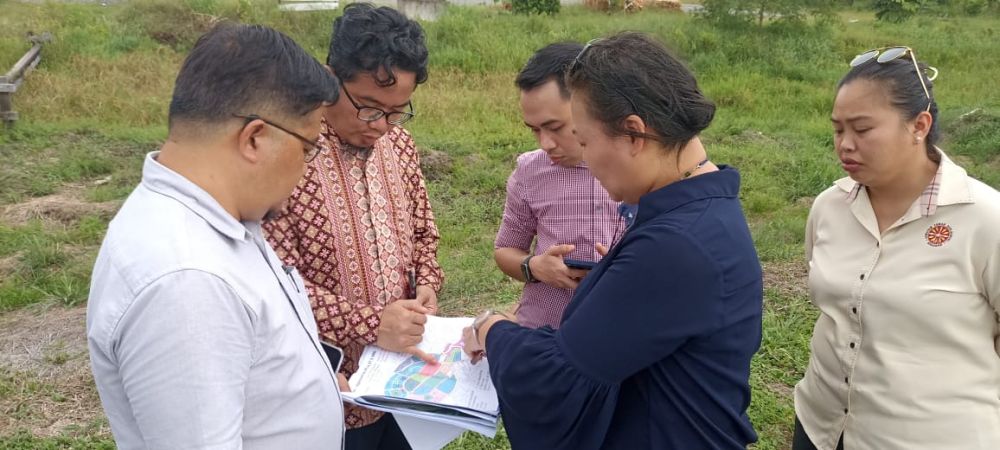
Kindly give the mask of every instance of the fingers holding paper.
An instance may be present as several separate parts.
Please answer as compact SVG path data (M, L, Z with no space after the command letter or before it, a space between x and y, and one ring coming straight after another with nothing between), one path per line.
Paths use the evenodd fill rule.
M474 364L478 363L484 356L484 348L481 346L476 337L472 326L463 329L463 351L471 358L471 362Z

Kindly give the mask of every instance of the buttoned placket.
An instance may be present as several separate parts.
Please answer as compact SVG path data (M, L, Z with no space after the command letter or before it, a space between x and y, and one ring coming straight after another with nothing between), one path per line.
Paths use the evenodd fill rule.
M852 290L852 299L847 316L852 318L847 342L841 352L845 357L840 360L847 363L845 368L844 385L846 392L846 403L843 407L844 418L841 429L841 435L846 427L847 418L851 409L851 396L853 389L851 381L863 343L864 329L862 320L865 289L870 282L872 275L881 256L886 238L890 239L897 229L910 222L920 219L922 215L919 208L919 199L910 207L905 214L883 232L879 232L877 219L866 191L862 187L863 195L858 195L851 203L850 208L852 213L859 222L869 233L874 240L871 255L868 261L859 268L859 274Z

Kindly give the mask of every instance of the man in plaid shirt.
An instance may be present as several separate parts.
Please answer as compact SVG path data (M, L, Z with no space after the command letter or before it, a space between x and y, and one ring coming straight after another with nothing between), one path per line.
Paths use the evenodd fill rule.
M562 75L584 47L575 43L557 43L544 47L533 55L514 82L521 91L520 104L525 124L534 134L541 148L519 155L516 168L507 181L507 196L502 221L495 242L495 258L500 269L509 276L526 283L516 313L519 323L531 327L548 326L558 328L563 312L580 280L586 275L588 270L568 267L564 258L593 262L599 260L596 244L610 246L625 230L625 216L634 215L635 208L626 206L619 215L619 203L612 200L582 160L582 149L574 135L569 94Z

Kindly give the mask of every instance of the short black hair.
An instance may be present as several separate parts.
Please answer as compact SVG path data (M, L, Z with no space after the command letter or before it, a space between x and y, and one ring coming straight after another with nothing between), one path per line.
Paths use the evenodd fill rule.
M582 44L571 42L562 42L548 45L536 51L519 73L515 81L516 86L523 91L528 91L538 87L552 80L556 81L563 99L570 99L570 93L567 87L564 75L569 66L580 53L583 48Z
M334 20L327 62L341 80L350 82L358 72L368 72L380 87L390 86L397 83L393 68L415 73L417 85L426 82L428 75L428 56L423 29L417 22L406 18L403 14L389 7L377 7L368 3L352 3L344 8L342 15ZM385 71L380 77L380 69Z
M931 128L925 138L925 150L930 160L939 163L940 155L935 146L940 138L938 123L938 108L933 89L933 83L926 75L927 65L918 61L919 73L915 68L910 56L903 57L882 63L877 62L875 58L852 68L840 81L837 86L837 91L850 82L860 79L876 82L884 88L890 103L906 120L912 120L923 111L927 111L930 103L929 113L932 117ZM926 94L919 78L924 80L927 90Z
M287 36L268 27L223 22L199 38L184 62L177 77L169 110L169 121L171 129L177 122L202 123L217 123L233 119L234 114L258 114L273 117L296 118L307 114L325 103L335 103L339 96L338 81L324 67Z
M661 44L646 35L635 32L623 32L594 42L571 65L567 73L567 83L573 95L584 94L589 112L603 124L609 133L654 139L664 144L669 150L680 149L709 125L714 118L715 104L700 91L693 73ZM637 133L624 129L623 120L633 114L639 116L654 133Z

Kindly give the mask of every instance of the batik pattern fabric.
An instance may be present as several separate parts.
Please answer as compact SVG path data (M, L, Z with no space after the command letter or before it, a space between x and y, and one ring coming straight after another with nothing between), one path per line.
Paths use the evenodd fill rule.
M321 339L344 349L341 372L348 377L355 372L364 346L376 343L381 313L389 303L407 297L407 272L411 267L417 272L417 286L425 285L439 291L444 277L436 257L439 236L419 162L419 154L408 131L398 127L391 130L369 150L343 144L324 120L319 141L322 151L307 167L303 178L278 217L265 223L265 230L272 245L285 264L297 267L304 280ZM347 428L356 428L376 422L381 412L349 406L345 411Z

